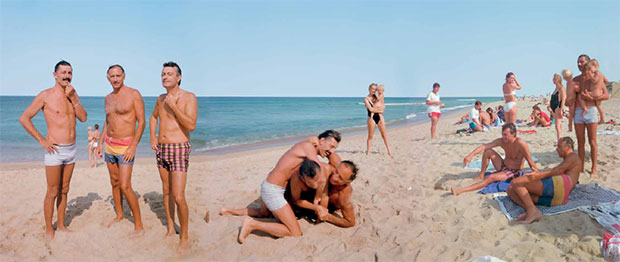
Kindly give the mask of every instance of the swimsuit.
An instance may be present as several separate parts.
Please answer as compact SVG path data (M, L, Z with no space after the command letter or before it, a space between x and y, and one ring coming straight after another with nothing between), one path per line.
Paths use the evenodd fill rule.
M125 165L133 165L134 161L133 158L131 161L127 162L123 160L124 154L133 141L130 139L120 139L112 138L106 135L104 138L105 144L105 148L104 161L114 164L117 163Z
M63 144L59 145L57 144L53 144L58 148L58 152L49 153L49 152L44 155L44 160L45 166L51 166L66 165L74 163L76 159L76 155L77 149L75 143L70 144Z
M506 102L504 106L504 110L507 112L510 111L513 106L516 106L516 102L514 101L510 102ZM510 94L504 94L505 98L507 96L516 96L516 90L515 92L514 88Z
M552 94L552 95L550 99L550 106L553 112L559 107L561 108L562 106L560 101L559 100L559 91Z
M598 109L594 106L590 107L588 107L588 111L585 116L582 114L584 109L578 108L575 109L574 119L574 123L577 124L586 124L597 123L598 121L598 115L599 117Z
M552 206L559 205L563 205L567 203L572 188L571 180L567 175L563 174L563 175L548 177L541 180L543 184L543 194L538 199L537 204L541 205Z
M504 163L502 161L502 167L500 171L501 172L505 172L506 174L506 181L508 181L514 178L522 176L522 174L521 170L515 169L511 169L506 167Z
M156 154L157 164L158 168L164 168L170 172L175 171L187 172L189 164L189 157L191 150L191 145L188 141L184 143L166 144L158 144Z
M380 114L378 113L374 113L374 115L372 117L375 123L378 124L381 118L380 119ZM368 117L371 117L372 112L371 114L370 110L367 109ZM368 101L372 108L373 106L374 108L374 105L370 100L369 98Z
M262 201L270 211L274 211L279 209L285 206L287 202L284 196L285 192L285 188L278 185L272 184L265 180L261 185L261 199Z

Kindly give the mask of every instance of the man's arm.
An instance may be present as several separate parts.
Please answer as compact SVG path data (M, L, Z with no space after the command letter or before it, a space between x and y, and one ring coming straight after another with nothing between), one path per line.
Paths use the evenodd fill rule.
M87 119L87 114L75 90L72 85L69 84L66 88L65 91L66 96L68 97L74 108L75 114L79 121L84 123Z
M44 92L41 92L35 97L33 101L25 111L24 111L19 120L20 123L29 134L44 148L50 153L59 152L53 141L49 141L40 134L33 124L31 120L44 106Z
M132 94L133 98L134 111L136 115L136 118L138 122L138 126L136 131L132 140L132 144L131 144L123 155L123 160L127 162L132 161L134 158L136 149L141 139L145 126L145 112L143 100L141 95L138 90L134 90Z
M190 132L194 130L196 125L197 109L197 101L196 96L192 93L188 93L183 96L190 96L183 99L185 103L183 110L177 105L176 101L181 98L171 97L169 93L166 97L165 102L171 109L174 113L180 125L186 130L190 131Z
M158 97L155 104L154 109L149 121L150 141L152 150L157 150L158 140L158 139L155 135L157 128L157 123L159 115L159 114L158 110L160 101L160 97Z
M348 195L346 196L346 200L342 201L342 209L341 210L343 217L339 217L332 214L328 214L328 218L327 221L337 226L346 228L355 226L355 214L353 205L351 201L350 202L351 191L345 193Z
M107 115L102 128L102 132L99 139L98 144L99 145L97 148L96 154L100 157L102 157L102 151L104 144L104 137L106 136L107 132Z
M536 167L535 163L531 157L528 145L526 143L524 140L520 140L520 143L519 143L524 153L524 157L525 157L531 170L535 171L533 172L538 172L538 170Z

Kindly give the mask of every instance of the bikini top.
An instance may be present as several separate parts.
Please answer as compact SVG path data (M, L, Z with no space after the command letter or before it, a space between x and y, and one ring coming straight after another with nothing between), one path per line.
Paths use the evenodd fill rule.
M511 93L507 94L504 93L504 96L515 96L516 95L516 91L513 89Z

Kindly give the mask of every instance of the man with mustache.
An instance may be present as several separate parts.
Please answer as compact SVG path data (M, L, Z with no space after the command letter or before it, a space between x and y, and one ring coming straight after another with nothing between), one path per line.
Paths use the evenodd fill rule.
M99 138L99 145L105 144L104 159L108 168L112 190L112 194L115 204L116 216L107 226L122 220L124 216L122 208L122 197L125 196L135 219L134 228L134 235L143 232L143 227L138 200L131 186L131 177L136 149L141 139L145 126L145 116L143 99L139 91L124 85L125 71L121 65L113 65L108 68L107 77L114 90L105 97L105 108L106 118L102 131L104 135ZM102 146L97 148L97 155L102 156ZM138 124L136 130L136 121Z
M180 88L182 76L180 67L174 62L163 63L161 78L162 84L167 92L158 98L149 122L151 145L152 149L156 151L157 164L162 182L164 198L163 196L168 228L166 236L171 236L175 234L174 221L174 206L177 206L180 225L181 226L179 252L188 247L188 207L185 198L185 191L190 151L191 153L190 134L196 127L197 111L197 100L194 94ZM159 119L159 135L156 134ZM172 194L174 201L170 200L170 192Z
M72 66L67 62L63 60L55 65L53 74L56 85L39 93L28 108L22 114L19 121L26 130L47 152L44 157L47 186L47 190L44 200L45 238L51 241L54 237L54 230L52 226L52 221L55 200L57 200L57 230L69 232L64 223L64 218L66 207L68 190L75 163L76 147L76 118L83 123L87 120L87 114L81 103L76 91L71 84L72 76ZM45 137L36 129L31 120L42 109L47 127L47 133Z

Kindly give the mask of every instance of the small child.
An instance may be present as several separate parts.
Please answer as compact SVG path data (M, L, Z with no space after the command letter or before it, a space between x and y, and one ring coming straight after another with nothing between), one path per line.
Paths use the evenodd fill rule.
M566 82L566 99L565 103L569 108L569 114L568 118L569 120L568 126L569 132L572 132L573 122L575 107L575 102L576 94L574 86L575 81L572 80L572 73L569 69L565 69L563 70L562 71L562 75L564 79Z
M586 73L589 79L590 83L590 90L591 95L595 97L603 94L605 86L607 82L607 78L598 70L599 65L597 59L593 59L586 64ZM595 101L596 107L599 113L599 124L604 124L604 114L601 105L601 101ZM583 115L587 114L588 110L583 99L583 97L579 97L578 100L579 106L583 107ZM589 91L586 90L582 90L582 95Z

